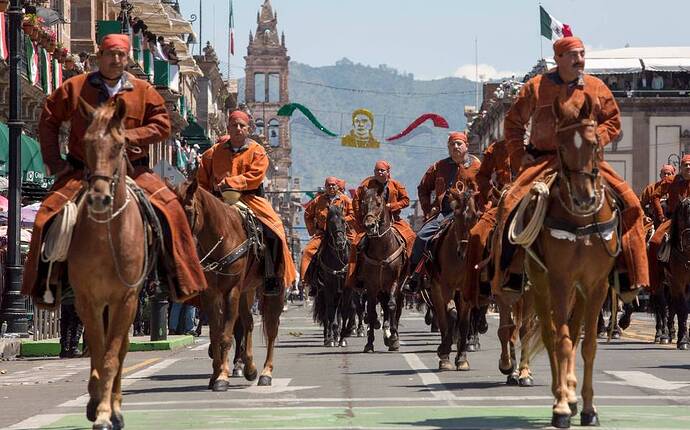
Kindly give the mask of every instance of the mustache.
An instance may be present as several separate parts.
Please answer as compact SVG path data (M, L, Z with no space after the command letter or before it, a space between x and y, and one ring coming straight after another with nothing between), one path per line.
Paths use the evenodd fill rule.
M584 63L579 62L572 65L575 67L584 67Z

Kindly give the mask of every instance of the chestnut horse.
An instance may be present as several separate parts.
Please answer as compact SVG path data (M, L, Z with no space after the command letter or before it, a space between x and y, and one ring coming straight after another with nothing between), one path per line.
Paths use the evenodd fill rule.
M393 227L391 213L379 190L372 188L366 191L362 204L362 212L364 216L364 225L366 233L366 247L360 254L355 276L363 280L367 293L368 340L363 352L373 352L377 317L377 304L380 300L389 323L390 336L384 334L384 343L389 347L389 351L395 351L399 350L398 324L402 310L403 301L401 289L402 279L407 270L407 263L405 243Z
M107 104L95 109L80 98L79 108L83 116L91 120L84 137L86 177L85 203L79 207L67 259L69 280L75 295L75 306L84 325L86 341L90 352L91 373L88 384L89 400L86 409L87 418L94 422L93 430L118 429L123 427L121 383L122 365L129 347L129 329L134 320L140 291L144 280L153 266L152 259L155 252L150 252L147 243L147 231L135 197L127 184L128 161L126 157L126 143L123 123L126 117L126 104L119 98L115 104Z
M472 184L466 188L463 182L459 182L450 191L452 197L453 217L451 224L436 243L432 252L434 258L429 271L431 286L431 298L441 337L441 343L437 349L440 370L457 370L462 371L471 370L467 356L468 337L470 326L470 316L475 301L463 286L465 278L465 261L470 231L479 218L480 214L475 201L476 189ZM449 356L454 338L457 338L457 354L454 367L450 362Z
M251 309L257 293L263 289L263 270L255 249L257 244L246 234L243 217L237 206L228 205L198 185L196 179L179 185L176 191L186 212L192 231L196 238L209 289L201 293L201 302L209 321L213 373L207 386L214 391L228 391L230 372L227 356L233 343L233 333L239 318L244 329L244 350L242 356L244 377L249 381L255 380L258 372L253 357L253 333L254 323ZM279 318L282 312L284 296L280 294L276 296L261 296L261 309L264 333L267 339L267 354L258 384L262 386L271 385L272 379L274 346L279 326Z
M669 258L668 271L670 278L670 296L669 307L671 311L671 323L673 319L673 313L678 317L677 346L678 350L687 350L689 346L689 335L687 326L688 312L688 301L690 297L690 292L688 288L690 284L690 198L684 198L675 210L672 216L672 224L670 238L671 253Z
M582 425L598 425L598 415L593 403L593 368L597 345L597 319L608 290L608 277L615 264L620 238L614 224L618 215L601 177L598 166L603 159L603 148L597 141L592 98L587 94L578 116L564 113L558 99L553 106L557 122L556 136L558 164L557 180L551 189L547 204L545 221L532 247L532 252L526 252L526 271L533 285L535 309L541 326L541 337L548 353L552 377L551 389L555 399L552 411L552 425L559 428L569 427L571 418L577 411L575 360L581 328L584 319L584 335L582 351L584 370L582 390L583 409L580 415ZM574 229L572 241L561 234L565 228ZM545 225L559 225L558 230Z

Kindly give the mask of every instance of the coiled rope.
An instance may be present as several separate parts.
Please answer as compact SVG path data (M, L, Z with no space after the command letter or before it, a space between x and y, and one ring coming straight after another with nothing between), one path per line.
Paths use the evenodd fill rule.
M53 263L66 261L71 242L73 228L76 222L78 211L78 205L72 201L68 201L61 211L56 215L52 223L46 232L40 255L42 262L48 263L48 270L46 278L46 289L43 298L44 302L48 304L54 303L55 299L49 287Z

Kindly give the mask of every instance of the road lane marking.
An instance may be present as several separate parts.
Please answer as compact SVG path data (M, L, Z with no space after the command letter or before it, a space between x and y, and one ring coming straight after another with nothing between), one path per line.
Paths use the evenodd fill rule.
M142 379L146 379L157 372L162 370L172 365L181 359L174 358L176 359L167 359L130 375L123 377L121 383L121 387L123 388L132 384ZM73 400L67 401L57 406L59 407L85 407L89 399L89 394L87 393Z
M648 373L639 371L605 371L603 372L623 381L599 381L603 383L626 385L657 390L673 390L685 388L685 387L690 385L690 382L686 381L668 381Z
M289 386L289 384L292 379L290 378L273 378L271 386L258 386L256 383L250 386L243 390L243 392L249 393L272 394L288 392L292 392L302 390L319 388L319 386Z
M442 387L444 387L437 375L427 368L418 356L413 353L404 353L403 356L409 365L418 375L431 394L433 395L435 399L442 400L457 400L457 398L454 394Z
M0 375L0 386L23 385L28 385L52 383L65 379L74 375L81 371L89 369L90 365L89 360L78 360L70 361L60 360L33 367L29 369L14 372L4 375Z
M50 425L58 421L63 418L67 414L43 414L34 416L15 424L6 428L10 430L16 429L20 430L39 429Z
M128 374L130 372L146 366L153 363L162 360L159 358L152 358L143 361L134 365L130 366L126 368L123 368L122 373L124 375Z
M208 349L208 347L210 344L210 342L204 342L199 345L191 349L193 351L202 351Z

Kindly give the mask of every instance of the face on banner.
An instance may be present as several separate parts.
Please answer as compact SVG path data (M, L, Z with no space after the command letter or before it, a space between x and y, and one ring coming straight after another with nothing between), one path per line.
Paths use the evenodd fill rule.
M352 129L349 134L341 138L341 142L342 146L345 146L361 148L379 148L380 142L373 136L374 122L374 117L373 113L366 109L357 109L352 114Z

